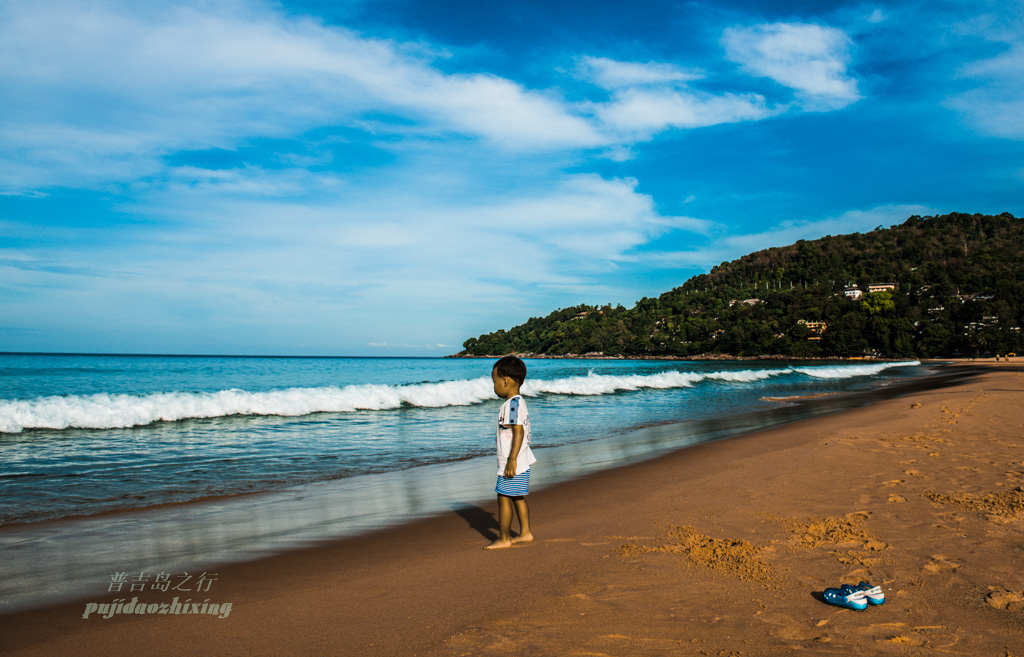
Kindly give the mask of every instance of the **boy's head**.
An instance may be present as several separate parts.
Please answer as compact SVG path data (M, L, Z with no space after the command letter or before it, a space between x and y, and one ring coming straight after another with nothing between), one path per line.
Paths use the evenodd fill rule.
M517 385L521 386L526 378L527 370L525 364L522 360L515 356L510 355L499 359L492 368L492 375L499 378L507 377L515 381Z

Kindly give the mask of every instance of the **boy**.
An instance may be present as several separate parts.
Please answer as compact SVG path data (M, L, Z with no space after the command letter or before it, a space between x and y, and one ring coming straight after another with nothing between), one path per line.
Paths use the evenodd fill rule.
M508 548L515 543L533 541L533 536L530 530L528 506L525 497L528 492L530 467L536 460L530 448L531 435L529 418L525 402L519 393L526 376L526 367L522 360L514 356L506 356L497 361L491 372L495 395L505 400L499 411L496 440L497 444L498 472L496 490L499 507L499 537L484 549ZM520 531L517 537L511 538L513 507L519 519Z

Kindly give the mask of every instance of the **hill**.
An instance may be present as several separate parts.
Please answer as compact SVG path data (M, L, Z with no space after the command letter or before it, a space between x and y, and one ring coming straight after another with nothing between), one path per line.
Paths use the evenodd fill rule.
M633 308L579 305L558 310L510 329L467 339L460 356L500 355L510 353L545 355L595 354L632 357L690 357L707 354L742 356L778 355L790 357L946 357L984 353L1024 352L1020 328L1024 320L1024 221L1006 213L996 216L956 213L933 217L912 216L902 224L865 233L833 236L760 251L720 265L655 298L642 298Z

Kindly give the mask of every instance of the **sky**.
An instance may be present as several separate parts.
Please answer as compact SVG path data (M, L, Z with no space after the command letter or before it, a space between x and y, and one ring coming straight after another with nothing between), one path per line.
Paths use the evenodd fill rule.
M532 0L499 3L476 0L206 0L3 0L0 4L0 351L272 355L439 356L457 352L464 340L577 304L623 304L658 295L715 266L759 249L901 223L911 215L1024 212L1024 3L1001 1L840 2L826 0L672 1Z

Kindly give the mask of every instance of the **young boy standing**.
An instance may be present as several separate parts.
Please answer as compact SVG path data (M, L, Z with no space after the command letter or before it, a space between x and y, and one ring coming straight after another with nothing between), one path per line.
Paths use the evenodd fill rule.
M529 523L529 510L525 497L528 493L530 468L536 460L530 447L531 437L529 416L525 402L520 394L520 388L526 378L526 367L522 360L514 356L506 356L497 361L491 372L495 395L505 400L499 411L496 439L498 466L496 491L499 505L499 537L484 549L508 548L514 543L533 541ZM513 508L519 520L520 530L518 537L511 538Z

